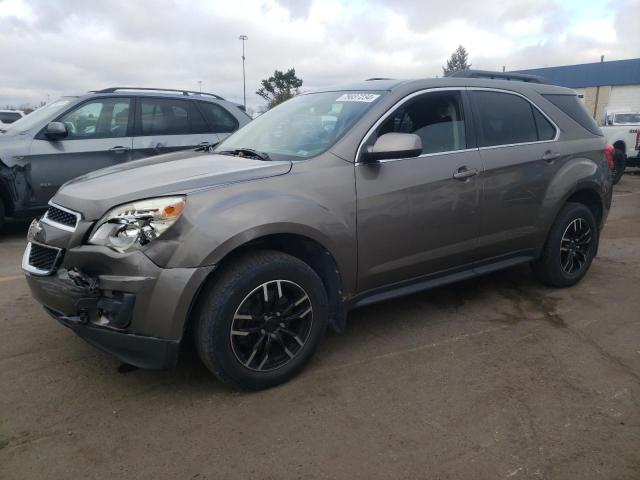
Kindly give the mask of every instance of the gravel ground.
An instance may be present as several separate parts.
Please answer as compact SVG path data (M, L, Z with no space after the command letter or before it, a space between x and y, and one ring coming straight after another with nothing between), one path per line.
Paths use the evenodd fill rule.
M192 352L186 351L175 371L127 371L48 317L30 296L19 268L27 223L12 223L0 237L0 479L110 478L161 479L293 478L566 479L640 479L640 175L627 174L616 188L613 207L602 240L600 252L585 280L573 289L555 290L538 286L526 266L353 311L345 335L329 334L310 366L296 380L272 390L250 394L233 393L211 377Z

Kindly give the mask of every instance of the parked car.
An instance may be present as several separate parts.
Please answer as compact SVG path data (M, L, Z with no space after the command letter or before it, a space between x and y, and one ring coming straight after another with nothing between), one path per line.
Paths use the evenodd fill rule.
M9 125L0 125L0 227L6 217L29 217L43 212L47 207L48 201L64 182L94 170L163 153L214 145L251 120L240 105L227 101L216 95L197 92L134 88L109 88L77 97L64 97Z
M0 110L0 126L4 125L8 125L20 119L25 116L24 112L20 110Z
M613 171L613 183L617 185L623 174L626 166L636 167L640 167L640 112L607 112L605 126L601 127L606 139L609 144L613 145L615 149L614 156L615 167Z
M510 75L508 80L457 77L409 81L377 80L300 95L265 113L226 139L212 152L181 152L96 171L67 183L58 191L44 217L31 225L22 264L33 295L52 316L92 344L137 367L166 368L176 365L180 343L191 337L203 362L219 379L237 389L259 389L273 386L294 377L312 357L328 325L341 332L351 309L527 262L542 282L555 287L570 287L584 277L597 251L600 231L608 215L612 194L610 172L604 155L605 139L574 91Z

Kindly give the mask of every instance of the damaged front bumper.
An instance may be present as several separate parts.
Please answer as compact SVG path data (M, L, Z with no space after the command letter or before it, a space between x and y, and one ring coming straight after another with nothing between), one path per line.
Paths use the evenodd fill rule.
M68 327L89 343L115 356L124 362L143 368L171 368L176 364L180 344L191 307L201 285L214 267L182 268L161 268L151 261L143 252L119 253L100 246L81 245L67 250L61 249L60 258L53 271L41 274L30 265L29 252L33 242L26 248L23 269L33 296L49 314Z

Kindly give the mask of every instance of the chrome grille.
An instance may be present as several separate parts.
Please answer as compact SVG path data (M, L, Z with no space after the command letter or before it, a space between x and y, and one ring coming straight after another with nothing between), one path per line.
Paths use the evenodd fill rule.
M29 272L39 275L49 275L55 271L58 266L63 254L63 250L58 248L30 242L27 246L23 259L23 269Z
M50 204L42 219L46 223L48 223L65 230L74 231L79 220L79 214L52 204Z

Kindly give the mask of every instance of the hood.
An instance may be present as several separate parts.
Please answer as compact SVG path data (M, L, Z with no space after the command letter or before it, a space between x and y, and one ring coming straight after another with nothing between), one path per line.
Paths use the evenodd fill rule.
M99 219L110 208L135 200L173 194L186 194L199 189L286 174L291 170L291 161L264 161L247 158L201 152L185 151L135 161L95 171L72 180L62 186L52 200L54 203L82 213L87 220Z

